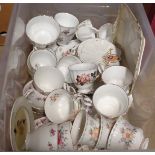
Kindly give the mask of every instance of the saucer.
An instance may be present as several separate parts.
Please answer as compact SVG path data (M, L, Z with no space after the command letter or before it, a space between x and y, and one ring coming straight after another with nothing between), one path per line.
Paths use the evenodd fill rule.
M32 109L30 105L28 104L28 100L24 97L19 97L15 102L12 108L10 119L10 136L11 144L13 151L24 151L26 149L25 146L25 140L26 138L28 133L32 132L34 129L34 119Z

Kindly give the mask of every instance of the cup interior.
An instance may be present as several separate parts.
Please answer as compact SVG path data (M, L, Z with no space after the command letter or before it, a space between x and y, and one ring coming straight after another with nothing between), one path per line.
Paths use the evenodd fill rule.
M106 83L110 83L115 84L121 86L127 86L131 84L133 79L133 75L128 68L121 66L112 66L108 68L103 72L102 76L102 80Z
M34 75L34 86L37 90L45 93L49 93L53 91L55 89L63 88L62 87L63 85L65 80L63 74L57 69L51 66L45 66L38 68Z
M70 66L69 67L70 70L79 71L84 71L97 69L97 65L92 63L83 63L79 64L75 64Z
M109 85L104 85L98 88L95 92L93 96L93 102L96 109L100 114L102 114L107 117L114 118L124 114L127 111L128 107L128 97L124 90L118 86L114 85L107 84Z
M74 122L71 133L72 138L73 142L73 145L77 144L77 143L82 135L83 131L85 127L86 118L86 114L85 111L83 111L79 112L79 113L76 117L74 121Z
M73 15L68 13L58 13L55 15L55 19L61 26L66 27L76 27L79 23L78 19Z
M58 37L60 32L60 28L58 24L56 23L52 17L47 16L43 15L45 16L38 16L31 19L28 23L26 27L26 33L29 38L34 42L38 44L49 44L55 41Z
M30 64L33 69L36 69L38 67L47 66L51 66L55 67L56 65L56 58L52 53L47 50L40 50L33 52L30 57Z

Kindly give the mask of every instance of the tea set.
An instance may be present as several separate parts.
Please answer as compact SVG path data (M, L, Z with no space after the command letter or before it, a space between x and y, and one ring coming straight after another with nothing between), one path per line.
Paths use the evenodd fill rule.
M113 24L109 23L104 24L98 29L94 27L92 22L89 18L80 23L77 17L70 13L60 12L53 17L44 15L34 17L28 21L26 28L26 34L30 41L33 45L33 49L30 53L27 59L27 67L31 80L26 83L23 89L23 96L16 99L12 109L10 120L10 138L13 151L76 151L119 150L146 150L148 147L149 139L145 137L142 129L134 126L128 122L125 116L133 102L133 98L130 90L133 80L133 75L129 68L121 65L121 50L116 47L113 43ZM42 113L40 117L36 118L34 112Z

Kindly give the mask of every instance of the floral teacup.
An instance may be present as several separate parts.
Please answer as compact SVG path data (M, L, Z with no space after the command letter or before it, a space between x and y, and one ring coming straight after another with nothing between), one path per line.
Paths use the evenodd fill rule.
M71 129L72 123L69 121L58 125L58 150L63 151L71 151L73 150L73 146L71 136Z
M115 122L115 120L113 119L108 119L102 116L99 116L102 118L100 119L101 123L100 132L99 137L97 143L95 147L99 149L103 149L104 147L104 150L107 146L108 138L113 126Z
M55 52L57 60L58 61L62 58L66 56L75 56L77 53L77 49L79 45L79 41L76 39L77 40L72 40L66 45L59 46Z
M58 148L58 126L59 125L50 123L45 125L37 129L27 135L26 142L25 141L26 145L26 149L29 151L56 151Z
M82 63L80 64L76 64L69 66L69 67L71 78L73 82L78 89L78 92L85 94L88 94L93 92L94 88L94 83L98 75L97 69L97 65L92 63Z
M87 145L91 147L94 147L98 139L99 133L99 125L100 127L99 119L95 119L93 118L89 115L83 110L81 110L76 117L74 121L71 133L72 138L73 142L73 145L79 144L83 145Z
M70 120L74 119L76 114L77 114L77 111L79 111L80 106L78 106L79 103L74 101L73 97L67 91L63 89L57 89L53 91L48 95L48 96L45 102L44 110L45 108L45 113L47 117L51 122L59 124L67 121Z
M135 127L132 125L126 120L122 117L119 117L114 126L110 134L108 141L107 149L114 150L139 150L142 142L143 142L144 138L143 130L140 128Z
M42 94L34 88L33 84L33 80L29 81L24 87L23 92L23 96L25 96L29 101L29 102L33 108L38 110L40 111L44 111L44 104L47 97L46 95Z
M56 21L60 26L61 32L58 39L57 43L60 45L63 45L69 43L74 36L75 33L78 25L79 24L79 20L73 15L68 13L60 12L61 13L57 13L54 18Z

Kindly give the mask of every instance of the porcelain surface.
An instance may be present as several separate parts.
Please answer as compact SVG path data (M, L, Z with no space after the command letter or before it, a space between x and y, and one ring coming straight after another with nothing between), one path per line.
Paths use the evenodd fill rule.
M113 118L118 117L121 115L123 115L128 111L129 105L129 101L128 97L126 93L123 89L118 86L110 84L106 84L108 85L104 85L98 88L97 89L94 94L93 97L93 103L97 112L109 118Z
M57 39L60 33L60 28L59 26L52 17L44 15L40 16L37 16L30 19L26 26L26 33L28 37L32 42L37 47L45 48L46 46L51 44L55 42L56 42Z

